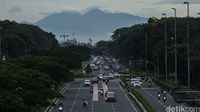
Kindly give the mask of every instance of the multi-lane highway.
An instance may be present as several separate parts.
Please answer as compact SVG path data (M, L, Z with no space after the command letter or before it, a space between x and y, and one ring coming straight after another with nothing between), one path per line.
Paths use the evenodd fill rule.
M149 101L151 106L152 104L152 106L156 111L157 112L165 112L167 107L171 106L173 107L177 106L177 107L181 105L184 106L186 105L176 103L170 95L168 92L166 95L166 101L164 102L162 98L163 98L161 93L161 98L162 99L158 100L158 92L160 91L160 87L154 83L152 83L152 86L150 88L146 85L148 85L147 82L143 81L141 87L142 88L137 88L137 89L144 98L147 99L148 103Z
M61 102L63 103L64 107L64 112L124 112L141 112L141 111L135 102L129 96L126 90L124 90L121 86L119 82L119 79L115 79L111 80L110 81L107 85L102 81L100 81L97 83L92 85L93 89L93 93L91 95L90 91L90 87L84 87L83 83L85 79L89 79L87 78L78 78L76 79L68 85L68 86L64 91L64 98L59 100L56 104L58 104L52 108L51 108L50 112L58 112L58 107L57 105ZM101 96L100 91L98 91L102 89L104 90L104 92L108 90L110 91L114 91L116 94L116 102L105 102L104 97L105 96ZM88 106L87 107L83 107L83 102L84 98L88 102ZM98 75L99 71L95 71L91 74L94 75ZM106 74L104 75L108 75L109 71L102 71Z

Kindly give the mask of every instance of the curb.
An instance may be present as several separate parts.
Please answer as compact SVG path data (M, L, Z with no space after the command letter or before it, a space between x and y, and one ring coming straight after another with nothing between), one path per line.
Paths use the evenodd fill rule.
M129 96L133 99L134 99L138 106L141 108L142 112L147 112L147 111L141 103L135 96L136 95L134 95L130 92L129 91ZM121 79L120 78L120 83L121 83L124 88L125 86L125 85Z
M72 83L70 82L68 83L65 84L65 85L59 93L63 95L63 93L64 93L66 88ZM53 107L53 105L51 105L47 107L44 112L49 112ZM52 102L52 104L57 104L57 103L59 100L59 98L54 98Z
M138 105L142 110L143 112L147 112L147 111L138 99L130 92L129 91L129 95L135 100Z

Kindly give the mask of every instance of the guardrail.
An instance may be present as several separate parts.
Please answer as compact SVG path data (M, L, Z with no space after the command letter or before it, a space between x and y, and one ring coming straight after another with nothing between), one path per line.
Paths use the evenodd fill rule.
M147 112L147 111L141 103L135 96L136 95L134 95L130 92L129 91L129 96L134 100L135 100L136 103L143 112ZM120 83L125 89L126 87L126 86L122 80L120 78Z
M65 85L59 93L63 95L63 93L64 93L66 88L70 85L71 82L67 83ZM44 112L49 112L53 107L53 105L51 105L47 107ZM52 102L52 104L56 104L59 100L59 98L54 98Z

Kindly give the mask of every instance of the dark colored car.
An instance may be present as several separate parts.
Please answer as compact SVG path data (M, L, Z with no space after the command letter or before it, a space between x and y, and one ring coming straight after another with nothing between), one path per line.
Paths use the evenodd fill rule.
M97 77L92 77L91 79L91 83L98 83L98 81L99 81Z
M115 92L107 91L105 94L105 101L108 102L115 102L116 100L116 96Z
M109 76L103 76L103 79L102 79L104 83L105 81L109 82Z

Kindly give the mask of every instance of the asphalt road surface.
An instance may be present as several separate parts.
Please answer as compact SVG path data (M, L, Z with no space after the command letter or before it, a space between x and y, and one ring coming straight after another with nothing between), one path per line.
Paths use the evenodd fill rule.
M170 106L173 107L183 105L181 106L185 106L185 105L177 103L176 103L170 95L168 92L166 95L166 102L163 101L163 97L162 97L163 95L161 94L161 98L162 99L158 100L158 95L157 97L159 90L160 92L160 87L154 83L152 83L152 86L150 88L146 85L148 85L147 82L143 81L142 83L142 87L137 89L140 93L141 94L145 97L144 98L148 100L152 106L156 111L157 112L166 112L166 108Z
M134 101L134 100L130 98L126 90L124 90L121 86L119 82L119 79L114 79L109 82L107 86L104 82L100 81L96 84L93 84L93 93L90 93L90 87L84 87L83 83L85 79L83 78L78 78L69 84L69 85L65 90L64 94L64 98L59 100L53 108L51 108L50 112L58 112L58 105L61 101L62 102L64 106L64 111L62 112L141 112L140 108L137 105ZM114 91L116 94L116 102L105 102L104 98L105 97L100 95L100 90L102 89L105 91L104 92L108 90L109 91ZM83 102L84 98L88 102L88 106L87 107L83 107ZM96 71L92 74L94 75L98 75L99 72ZM107 74L106 75L110 72L108 71L103 71Z

